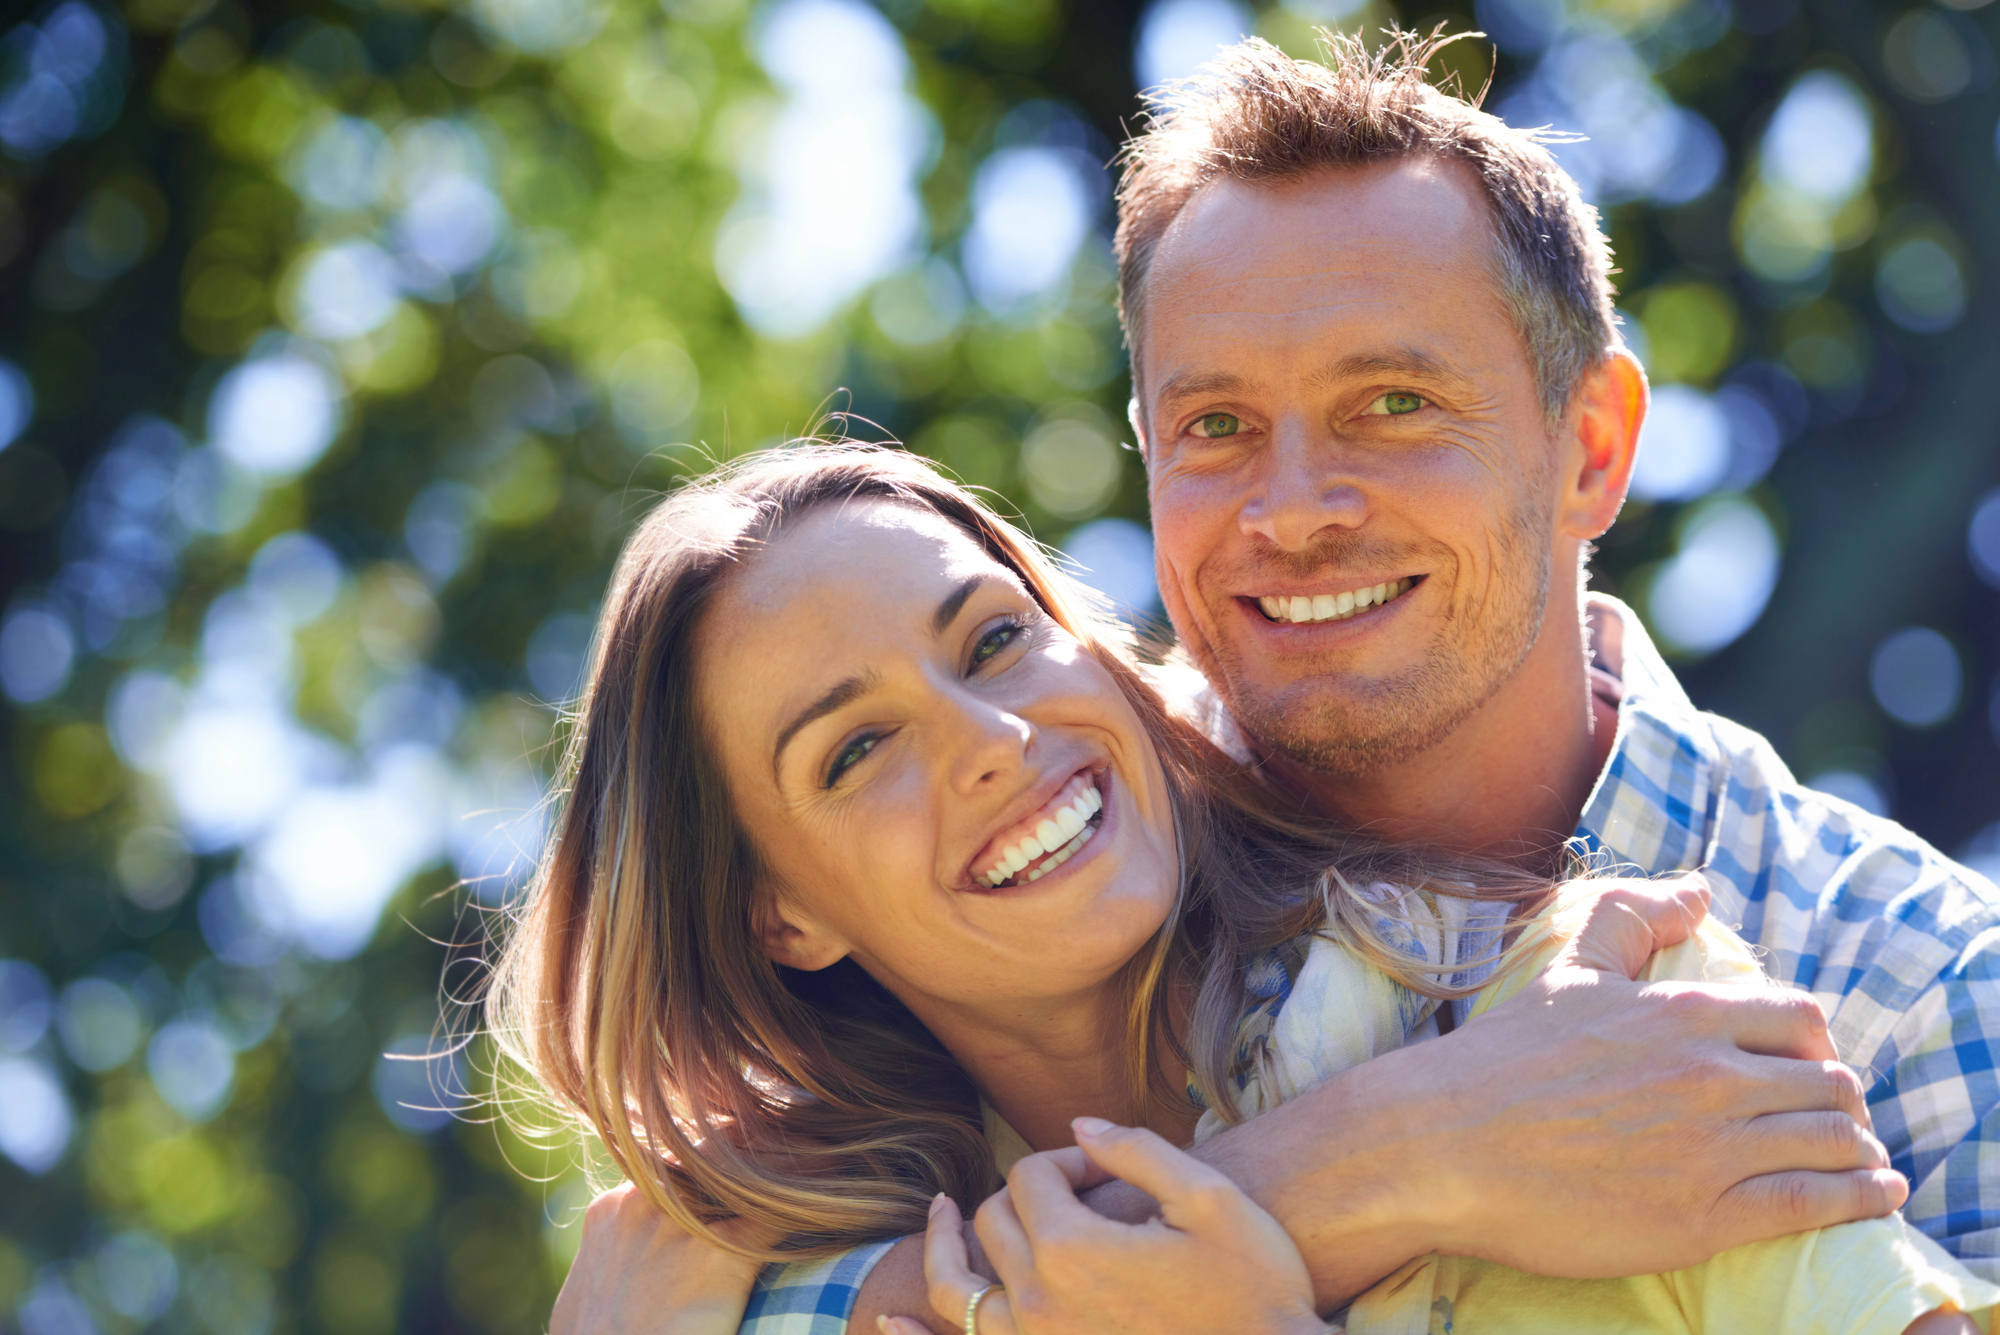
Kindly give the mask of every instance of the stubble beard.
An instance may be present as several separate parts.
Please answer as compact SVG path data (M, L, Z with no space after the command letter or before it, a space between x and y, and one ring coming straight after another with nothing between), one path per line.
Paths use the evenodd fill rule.
M1552 560L1545 521L1539 522L1523 505L1500 526L1493 595L1470 607L1460 600L1458 564L1443 546L1401 549L1432 570L1428 580L1451 579L1444 620L1417 662L1381 677L1360 679L1329 670L1308 672L1276 692L1258 692L1249 685L1242 655L1226 639L1215 645L1220 687L1232 716L1253 742L1309 771L1337 778L1358 777L1420 757L1457 730L1513 677L1537 642L1547 604ZM1294 578L1343 569L1390 569L1419 563L1387 561L1360 545L1355 534L1333 534L1325 544L1267 564Z

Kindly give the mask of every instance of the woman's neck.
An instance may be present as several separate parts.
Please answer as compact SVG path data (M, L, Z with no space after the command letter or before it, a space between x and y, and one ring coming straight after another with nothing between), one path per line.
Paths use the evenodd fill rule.
M1113 985L1084 996L1023 1003L1002 1016L958 1010L918 1016L961 1064L999 1114L1036 1152L1074 1144L1070 1123L1078 1116L1095 1116L1123 1124L1144 1124L1179 1145L1190 1140L1197 1114L1192 1105L1163 1109L1150 1099L1142 1106L1134 1100L1126 1057L1129 1034L1122 990ZM1173 1086L1179 1087L1185 1075L1167 1053L1154 1053Z

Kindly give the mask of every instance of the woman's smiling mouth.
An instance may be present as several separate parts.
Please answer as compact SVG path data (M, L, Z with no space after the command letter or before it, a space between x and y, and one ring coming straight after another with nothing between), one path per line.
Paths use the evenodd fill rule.
M1046 804L992 840L974 864L974 886L996 889L1038 880L1066 862L1086 845L1102 825L1105 800L1099 771L1087 768L1074 775Z

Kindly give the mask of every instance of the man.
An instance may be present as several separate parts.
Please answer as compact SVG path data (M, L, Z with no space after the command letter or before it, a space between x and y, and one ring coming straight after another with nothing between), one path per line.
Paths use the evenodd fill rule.
M1762 738L1692 707L1626 608L1583 594L1584 561L1622 504L1648 391L1613 322L1608 252L1592 212L1542 146L1422 81L1434 44L1410 41L1384 63L1342 39L1320 66L1247 42L1166 105L1134 147L1120 197L1121 294L1164 598L1180 639L1209 682L1212 721L1284 788L1367 830L1555 867L1568 837L1647 874L1703 868L1715 890L1714 912L1764 949L1771 973L1801 990L1764 995L1639 986L1597 974L1552 975L1478 1022L1369 1062L1200 1148L1279 1219L1305 1252L1322 1310L1333 1310L1408 1259L1436 1249L1563 1276L1640 1274L1686 1266L1735 1244L1894 1210L1910 1184L1908 1218L1985 1277L2000 1277L2000 1183L1980 1180L1987 1125L2000 1101L2000 986L1993 981L2000 892L1896 826L1798 786ZM744 1329L788 1333L926 1310L919 1250L909 1241L766 1279ZM1116 1183L1090 1197L1101 1213L1143 1219L1149 1203Z

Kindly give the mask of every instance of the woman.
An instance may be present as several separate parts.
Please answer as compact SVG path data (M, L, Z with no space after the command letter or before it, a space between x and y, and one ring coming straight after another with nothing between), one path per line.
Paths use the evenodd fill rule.
M809 1254L919 1230L937 1195L971 1203L996 1188L995 1143L1010 1134L1038 1152L1069 1145L1077 1117L1146 1128L1174 1145L1191 1139L1203 1103L1222 1122L1241 1116L1238 1044L1252 962L1322 929L1420 1008L1395 1017L1403 1032L1439 999L1472 992L1466 962L1491 955L1496 919L1551 887L1518 874L1362 844L1305 818L1271 815L1272 796L1163 708L1130 654L1029 541L909 455L869 449L803 449L772 454L674 495L635 534L613 582L568 756L569 799L531 903L500 963L491 1011L501 1039L656 1208L723 1251L766 1260L770 1238ZM1248 1283L1236 1329L1290 1329L1311 1313L1294 1295ZM1418 887L1386 901L1358 887Z

